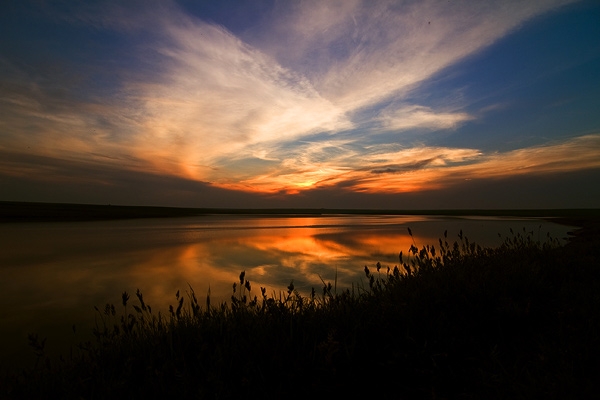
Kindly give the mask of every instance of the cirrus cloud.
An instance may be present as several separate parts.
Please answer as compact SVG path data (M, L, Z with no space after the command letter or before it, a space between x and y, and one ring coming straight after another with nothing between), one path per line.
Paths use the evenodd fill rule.
M261 21L245 32L192 15L175 2L160 2L137 13L136 6L112 3L80 7L57 22L117 35L125 48L97 59L103 64L95 68L81 60L71 64L57 56L46 63L31 64L0 53L0 151L28 156L5 162L5 175L18 176L34 171L36 161L55 165L49 159L72 161L63 165L101 166L205 182L215 187L262 193L295 193L309 189L337 187L347 191L395 193L440 188L464 179L598 168L598 134L593 134L506 152L497 152L465 146L435 143L429 139L439 131L457 131L486 114L467 111L466 100L432 104L419 95L424 83L459 62L477 54L537 16L573 1L567 0L480 2L313 0L279 4ZM39 173L48 173L43 165L38 165Z

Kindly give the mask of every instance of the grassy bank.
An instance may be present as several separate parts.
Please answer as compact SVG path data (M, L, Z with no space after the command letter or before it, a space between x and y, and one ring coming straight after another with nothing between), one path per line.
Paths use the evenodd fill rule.
M454 239L443 237L438 244L420 249L413 247L400 256L395 269L364 270L370 284L341 292L335 290L335 282L327 283L307 297L300 296L292 282L286 292L271 297L241 274L228 304L210 304L210 296L198 296L191 287L177 294L166 316L153 312L141 293L123 294L117 305L109 304L98 309L95 341L81 344L61 360L50 360L44 355L43 340L32 336L32 346L39 356L37 366L3 378L1 398L113 398L136 397L231 398L241 396L272 398L328 398L345 393L360 396L391 398L589 398L598 395L597 375L600 370L600 281L598 240L578 240L560 248L555 242L536 243L525 232L506 239L503 245L494 249L483 249L462 237Z

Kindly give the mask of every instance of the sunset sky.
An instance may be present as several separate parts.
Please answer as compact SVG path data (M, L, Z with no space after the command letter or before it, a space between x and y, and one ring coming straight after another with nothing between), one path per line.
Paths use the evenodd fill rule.
M203 207L467 208L545 208L600 207L600 1L543 0L539 1L378 1L370 0L260 1L7 1L0 4L0 200Z

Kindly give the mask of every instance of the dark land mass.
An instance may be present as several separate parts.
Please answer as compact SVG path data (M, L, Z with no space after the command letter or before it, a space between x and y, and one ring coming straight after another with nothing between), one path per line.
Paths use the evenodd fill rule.
M184 217L202 215L204 211L200 209L165 207L148 207L78 204L53 203L16 202L0 202L0 222L65 222L134 219L147 218L163 218Z
M368 215L416 215L449 216L496 216L546 218L556 218L556 222L571 225L587 224L592 220L600 221L600 209L519 209L499 210L477 209L417 210L365 209L327 209L273 208L267 209L219 208L191 208L144 206L99 205L85 204L50 203L16 202L0 201L0 222L67 222L151 218L169 218L211 215L282 216Z
M578 228L569 232L570 236L569 239L571 244L590 244L594 243L600 246L600 216L591 213L589 216L581 215L574 215L569 217L565 216L549 218L547 220L564 225L573 226Z

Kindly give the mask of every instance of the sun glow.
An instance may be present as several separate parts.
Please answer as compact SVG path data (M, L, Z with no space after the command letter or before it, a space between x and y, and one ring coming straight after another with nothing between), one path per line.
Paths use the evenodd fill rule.
M11 181L22 197L57 198L46 186L56 182L68 187L61 195L79 197L83 186L102 189L107 198L122 196L122 187L151 187L150 182L169 182L196 204L202 204L201 193L210 193L215 202L237 195L220 189L267 195L253 198L283 200L286 195L337 189L339 193L403 193L442 189L467 180L488 179L600 169L600 136L593 103L584 104L593 95L555 86L553 100L522 99L514 94L526 87L543 87L501 64L497 69L513 82L501 92L485 67L497 54L506 58L506 49L496 45L519 34L531 49L537 39L520 27L537 25L539 16L560 20L562 6L573 0L546 0L535 2L455 2L415 1L401 2L355 0L338 3L309 0L293 5L286 3L259 11L249 2L235 6L242 10L255 10L259 23L241 28L237 20L167 1L160 8L110 5L64 7L69 18L59 18L54 26L60 32L80 31L99 53L78 46L85 41L63 41L69 35L48 33L49 50L41 51L22 42L23 52L29 51L31 69L22 68L23 60L0 48L0 182ZM539 81L554 85L572 74L576 65L590 69L593 56L579 57L561 72L540 64ZM595 45L569 38L570 53L595 54ZM48 65L43 54L63 49L57 65ZM517 111L524 101L531 101L533 115L525 117ZM161 203L165 189L157 185L152 202ZM24 29L35 38L39 21ZM518 56L510 61L527 67L527 57ZM556 43L558 58L569 54ZM40 184L33 195L31 179ZM544 60L548 52L535 48ZM70 54L86 54L80 58L69 58Z
M456 149L425 147L389 152L387 146L370 148L371 152L356 160L351 152L311 166L308 159L306 163L298 163L283 160L285 173L272 172L255 178L244 179L238 182L214 183L225 188L263 193L275 193L279 192L296 193L319 188L342 187L346 190L365 193L404 193L440 189L465 180L484 178L500 178L530 174L541 174L559 171L574 171L587 168L600 168L600 133L543 146L520 149L499 154L469 149Z
M305 182L299 182L295 184L297 186L301 188L313 187L312 186L317 182L313 181L307 181Z

